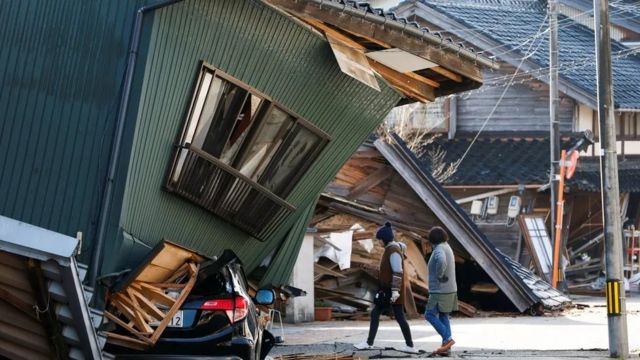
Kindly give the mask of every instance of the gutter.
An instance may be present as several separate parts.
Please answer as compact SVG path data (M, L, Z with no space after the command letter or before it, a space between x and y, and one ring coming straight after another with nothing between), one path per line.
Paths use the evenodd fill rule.
M127 67L125 73L125 81L121 96L119 109L116 124L116 132L112 144L108 173L102 200L102 205L99 217L99 226L97 231L96 242L93 248L88 282L91 286L95 287L100 266L105 237L107 228L108 216L113 200L113 194L115 178L118 166L124 132L126 117L128 110L131 91L139 47L145 13L169 6L184 1L182 0L165 0L154 4L143 6L136 11L136 15L128 57Z
M316 3L321 7L325 6L348 14L355 17L359 17L375 23L389 27L411 35L425 41L428 45L434 45L456 53L461 57L465 59L485 66L492 69L498 69L499 67L494 60L479 56L478 54L448 42L443 38L434 35L408 24L403 24L397 21L389 20L385 17L370 14L365 10L361 10L329 0L305 0L308 2Z

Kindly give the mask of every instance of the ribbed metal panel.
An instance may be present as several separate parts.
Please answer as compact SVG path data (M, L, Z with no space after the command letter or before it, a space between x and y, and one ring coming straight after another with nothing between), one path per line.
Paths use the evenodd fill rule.
M0 0L0 106L0 214L73 236L79 231L84 232L85 246L89 246L102 192L120 87L124 71L124 63L136 1L58 1L36 0L22 1Z
M219 254L224 248L234 248L250 270L267 254L279 245L280 241L330 179L399 99L399 95L383 84L381 92L373 90L340 72L328 43L322 38L258 1L222 1L189 0L157 11L154 15L145 67L144 83L140 96L140 104L122 212L121 227L150 246L165 238L210 255ZM201 61L205 61L257 89L314 124L332 136L331 142L286 200L299 210L266 242L261 243L229 224L183 199L162 190L173 147L182 128Z
M42 324L31 316L16 309L4 301L0 301L0 349L0 357L30 359L48 359L51 352L47 339L47 335ZM35 303L34 293L27 276L27 258L2 251L0 251L0 289L11 294L27 304Z
M262 277L260 286L272 286L277 287L289 284L290 276L298 256L302 243L301 239L303 239L309 222L313 216L317 199L309 203L293 226L280 246L264 276Z

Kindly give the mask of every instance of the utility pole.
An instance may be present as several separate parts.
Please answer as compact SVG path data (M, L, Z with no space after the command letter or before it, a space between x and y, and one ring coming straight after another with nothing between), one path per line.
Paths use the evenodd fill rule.
M560 141L558 112L559 104L558 81L558 24L557 19L558 15L557 0L548 0L549 26L549 53L550 59L549 63L550 71L549 91L550 105L550 200L551 214L550 218L551 238L556 240L556 233L562 230L557 228L558 224L556 220L557 216L556 212L556 208L563 209L557 205L558 194L559 172L559 145ZM559 264L554 264L554 271L552 275L552 287L557 288L558 273L561 266ZM557 245L553 248L559 248Z
M601 186L605 243L606 279L606 290L608 321L610 357L621 358L626 358L629 352L628 343L625 294L623 280L623 254L617 157L616 150L616 132L613 101L612 69L608 11L608 0L594 0L594 23L596 59L598 106L598 116L600 131Z

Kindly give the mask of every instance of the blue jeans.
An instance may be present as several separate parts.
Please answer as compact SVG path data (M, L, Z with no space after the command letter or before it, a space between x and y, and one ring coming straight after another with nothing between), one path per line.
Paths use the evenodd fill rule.
M443 344L448 341L452 338L451 329L449 318L449 313L439 312L438 308L439 307L435 306L431 309L427 309L425 312L425 318L433 327L442 338L442 342Z

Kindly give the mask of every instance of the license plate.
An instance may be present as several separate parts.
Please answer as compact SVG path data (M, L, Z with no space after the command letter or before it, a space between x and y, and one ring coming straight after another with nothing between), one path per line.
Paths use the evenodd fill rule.
M168 327L179 328L184 327L183 321L184 319L183 312L184 311L180 310L176 312L176 313L172 318L168 325L167 324ZM160 325L160 321L154 321L150 323L150 325L156 327Z
M171 320L168 325L168 327L182 327L184 326L183 321L184 319L182 310L178 310Z

